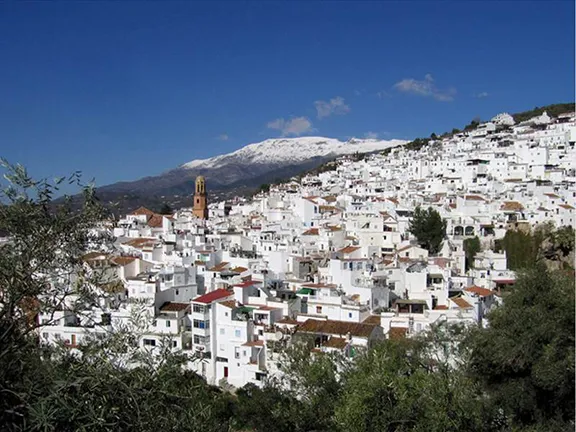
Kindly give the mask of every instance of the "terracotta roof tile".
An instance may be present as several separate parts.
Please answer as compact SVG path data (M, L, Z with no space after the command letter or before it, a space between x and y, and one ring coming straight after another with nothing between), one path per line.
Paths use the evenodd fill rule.
M460 297L449 298L450 302L451 301L459 307L459 308L466 309L472 308L472 305L469 303L464 299Z
M360 247L352 246L347 246L343 248L338 251L341 252L345 254L349 254L356 251L360 249Z
M465 195L464 199L466 200L473 201L484 201L486 200L482 197L478 195Z
M345 348L347 344L347 340L344 338L336 337L332 337L322 345L325 347L339 349L343 349Z
M479 295L481 297L486 297L494 294L491 290L484 288L476 286L472 286L467 288L466 287L465 291L471 293Z
M188 303L172 302L166 302L160 307L160 311L165 312L176 312L183 311L190 308L190 304Z
M349 333L353 336L362 337L369 337L377 326L372 324L368 324L331 320L320 321L312 319L309 319L299 326L297 331L309 333L318 333L344 336Z
M254 340L256 341L252 341L244 343L242 346L248 346L253 347L260 346L264 346L264 341L262 340Z
M195 303L200 303L209 304L215 301L229 297L233 296L233 292L223 289L219 289L200 296L192 300Z
M132 215L141 215L152 216L156 214L152 211L142 206L131 213L129 214Z
M391 339L402 339L406 338L407 333L408 329L403 327L391 327L388 333L388 337Z
M520 211L524 209L524 206L520 203L516 201L505 201L501 206L500 210L507 211Z
M163 223L163 220L164 216L156 214L155 214L149 218L147 224L149 227L156 228L162 227Z
M318 228L311 228L303 233L302 235L319 235L319 231Z

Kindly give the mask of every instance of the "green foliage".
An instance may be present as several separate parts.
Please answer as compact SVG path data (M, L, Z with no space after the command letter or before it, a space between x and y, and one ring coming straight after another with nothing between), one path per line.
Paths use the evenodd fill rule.
M473 268L474 260L477 253L481 251L481 245L480 240L477 236L470 238L466 238L463 242L463 246L465 254L465 260L466 260L465 264L466 270Z
M344 390L336 408L335 417L339 430L356 432L373 431L475 431L490 430L490 418L484 414L484 405L475 383L458 370L451 367L448 362L449 358L442 358L438 354L443 348L433 340L413 340L387 341L379 345L360 360L357 365L345 378Z
M532 232L508 230L503 239L495 243L495 250L501 250L505 251L507 256L508 266L511 270L516 270L533 267L538 262L545 259L549 262L556 262L560 268L567 268L568 263L566 259L574 250L574 231L572 227L561 227L555 230L552 224L548 223L538 227Z
M111 282L106 271L87 271L82 259L86 252L110 247L110 239L105 235L94 235L93 227L101 225L107 214L100 205L90 185L82 186L78 172L66 179L57 179L53 182L32 180L23 167L2 163L8 184L0 190L0 230L9 236L9 241L0 246L0 418L2 431L80 431L137 430L142 431L175 430L221 431L229 429L230 398L181 367L181 359L164 346L158 358L143 353L138 349L136 327L95 338L80 347L78 356L73 356L66 347L48 348L39 345L36 315L40 311L50 318L57 309L79 314L92 304L97 304L97 288ZM75 210L67 198L58 206L50 206L53 196L64 181L81 186L84 198L80 210ZM137 313L133 323L138 324Z
M544 426L554 421L566 424L574 419L574 310L574 276L567 277L559 273L550 273L542 265L522 273L515 286L505 300L504 304L490 314L488 328L475 331L470 337L471 359L469 366L471 373L486 389L493 403L504 410L517 426L539 425ZM574 429L574 423L568 428Z
M159 214L166 215L171 215L173 212L173 210L171 206L164 202L160 208Z
M479 125L481 121L479 117L475 117L468 125L465 126L464 131L470 131L476 129Z
M554 104L541 107L536 107L532 110L521 112L522 113L513 114L513 117L516 123L519 123L540 115L545 111L552 117L556 117L561 114L575 111L575 103L561 103L559 104Z
M270 184L265 183L260 186L257 192L258 193L268 193L270 190Z
M416 139L404 145L405 149L414 151L418 151L429 144L430 140L430 138L416 138Z
M417 239L419 245L428 250L430 254L434 255L439 253L442 247L443 241L446 236L446 230L447 222L443 220L439 213L431 207L425 210L420 207L417 207L409 224L409 230Z

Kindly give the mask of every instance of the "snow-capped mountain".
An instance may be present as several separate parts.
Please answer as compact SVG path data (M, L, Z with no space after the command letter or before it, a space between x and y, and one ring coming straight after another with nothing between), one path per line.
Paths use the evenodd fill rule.
M98 188L98 194L103 201L118 202L130 208L129 202L140 203L133 206L160 201L182 206L188 205L187 197L193 193L195 176L205 175L209 192L214 196L224 192L228 194L235 192L239 193L266 183L293 176L314 168L331 159L340 155L378 151L403 144L407 141L397 140L353 139L346 142L324 137L302 137L270 139L257 143L250 144L230 153L201 160L194 160L157 176L143 178L135 181L118 183Z
M345 142L330 138L320 137L302 137L298 138L286 138L270 139L257 143L250 144L234 152L205 159L196 160L183 164L182 168L190 169L197 168L217 168L231 163L254 164L277 164L292 165L304 162L313 158L333 156L356 153L363 153L381 150L400 145L406 142L401 140L352 139Z

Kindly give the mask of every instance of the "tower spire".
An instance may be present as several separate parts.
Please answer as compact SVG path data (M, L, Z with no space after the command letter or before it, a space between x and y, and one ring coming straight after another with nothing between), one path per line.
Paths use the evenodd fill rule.
M198 176L195 181L195 189L193 211L194 215L199 218L204 220L208 219L207 193L206 190L205 178L202 176Z

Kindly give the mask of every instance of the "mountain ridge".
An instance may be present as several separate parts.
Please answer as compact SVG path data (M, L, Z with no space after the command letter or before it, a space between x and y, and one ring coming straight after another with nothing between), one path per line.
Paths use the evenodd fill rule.
M132 181L124 181L98 187L97 194L104 203L119 203L119 209L125 210L141 205L158 206L158 203L168 203L174 207L190 205L181 197L190 196L194 191L193 183L197 175L205 176L209 192L213 201L248 192L258 187L264 182L296 175L307 170L313 169L326 162L342 155L380 151L405 144L407 140L350 139L346 141L325 137L299 137L295 138L274 138L247 145L231 152L204 159L196 159L154 176L148 176Z

